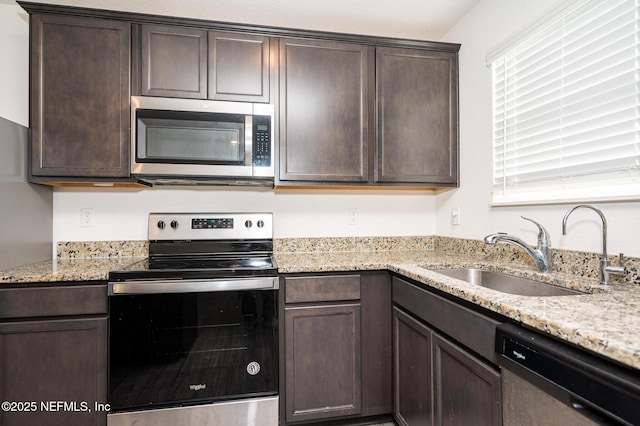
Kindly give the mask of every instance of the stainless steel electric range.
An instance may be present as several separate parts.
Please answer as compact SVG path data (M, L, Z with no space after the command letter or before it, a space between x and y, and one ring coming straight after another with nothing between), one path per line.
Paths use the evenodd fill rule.
M109 403L108 425L162 425L191 424L224 425L278 425L278 288L277 269L273 256L273 226L271 213L159 213L149 215L149 259L109 274Z

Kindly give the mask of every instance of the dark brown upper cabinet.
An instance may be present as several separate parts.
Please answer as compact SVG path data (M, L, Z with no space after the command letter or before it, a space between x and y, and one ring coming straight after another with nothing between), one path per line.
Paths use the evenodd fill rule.
M376 50L377 128L377 163L375 181L382 183L421 183L439 186L456 186L458 179L458 107L457 82L458 66L456 53L423 50L381 47Z
M142 95L151 96L257 102L270 102L270 38L266 36L219 31L210 31L177 26L157 25L141 25L141 56L140 91Z
M83 180L129 177L129 137L130 25L126 22L73 16L34 14L30 16L31 40L30 82L31 172L33 181L55 181L62 177L71 177Z
M189 98L198 98L203 99L207 97L207 32L203 30L170 26L150 25L143 25L141 29L141 95L154 96Z
M369 90L371 49L367 46L357 44L328 41L295 39L282 39L280 45L280 182L364 183L369 180L369 154L370 144L369 121L370 115Z
M419 49L390 46L371 47L363 39L363 44L289 39L280 41L280 171L278 185L373 186L456 187L458 183L458 79L457 45L430 43Z
M270 98L270 38L266 36L241 34L226 32L210 32L208 37L209 43L209 88L208 95L209 99L257 102L269 102Z
M455 187L459 185L458 106L458 44L264 27L25 2L19 4L31 14L30 114L31 128L30 181L51 184L135 184L130 174L130 95L273 103L278 111L274 132L278 138L276 186L433 187Z

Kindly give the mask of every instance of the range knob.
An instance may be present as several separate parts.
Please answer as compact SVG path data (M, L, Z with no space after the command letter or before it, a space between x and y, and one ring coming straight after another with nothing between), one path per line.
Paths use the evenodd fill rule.
M263 228L264 226L264 221L260 220L257 223L258 228Z
M166 222L165 224L164 220L159 220L157 224L157 227L160 229L165 229L166 227Z
M245 226L246 228L250 228L254 225L253 224L251 220L247 220L246 222L245 220Z
M172 220L170 225L173 230L174 228L174 230L178 228L179 227L179 223L176 219Z

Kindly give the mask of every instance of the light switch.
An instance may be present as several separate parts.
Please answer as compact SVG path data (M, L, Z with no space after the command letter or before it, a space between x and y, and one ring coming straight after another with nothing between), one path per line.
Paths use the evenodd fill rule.
M451 211L451 220L453 225L460 225L460 208L457 208Z

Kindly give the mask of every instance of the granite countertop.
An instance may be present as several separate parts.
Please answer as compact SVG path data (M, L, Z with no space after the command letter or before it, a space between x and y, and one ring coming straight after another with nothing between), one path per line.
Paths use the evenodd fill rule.
M40 262L20 267L0 271L0 285L7 285L18 284L16 285L47 283L61 283L73 281L106 281L110 271L121 269L134 263L142 260L141 258L127 257L115 257L111 258L86 258L58 259Z
M493 262L474 256L450 255L439 252L410 251L406 252L374 252L308 253L304 254L284 253L277 256L279 271L284 273L386 269L480 306L526 325L533 329L549 334L635 369L640 369L640 286L633 284L614 284L607 287L602 286L594 279L559 273L539 274L533 269L518 265L514 267L504 262ZM474 267L488 269L534 279L587 292L579 295L545 297L520 296L504 293L439 274L429 270L450 267Z
M412 250L408 251L352 251L293 253L277 253L276 257L279 273L356 271L361 270L389 270L522 323L532 328L554 336L633 368L640 369L640 287L636 284L614 284L606 288L599 285L596 280L567 274L553 273L544 276L525 266L511 266L506 262L490 261L478 256L445 254L437 251ZM19 286L29 283L84 281L107 281L109 271L121 269L144 260L139 257L117 257L113 258L73 259L61 259L0 271L0 283ZM428 268L464 267L484 268L509 273L584 291L585 294L567 296L543 297L520 296L503 293L432 272Z

